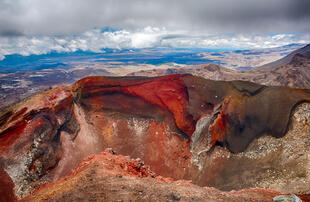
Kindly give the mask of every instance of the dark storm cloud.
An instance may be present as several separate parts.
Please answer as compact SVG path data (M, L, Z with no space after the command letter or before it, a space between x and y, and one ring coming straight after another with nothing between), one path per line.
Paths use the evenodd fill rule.
M170 30L191 30L194 32L219 33L223 32L246 33L310 32L310 0L151 0L51 0L47 1L43 0L0 0L0 35L18 35L22 33L28 35L44 34L55 35L62 35L78 33L97 27L115 27L129 29L133 29L142 28L147 26L160 27L165 27Z
M309 21L310 15L310 1L308 0L298 0L295 2L296 1L291 1L290 4L290 16L294 19L308 19Z

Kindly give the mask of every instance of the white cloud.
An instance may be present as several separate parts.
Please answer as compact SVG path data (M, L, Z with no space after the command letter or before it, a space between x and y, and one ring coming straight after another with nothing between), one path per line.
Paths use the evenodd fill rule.
M0 36L0 59L3 59L5 55L16 54L20 54L26 56L32 54L45 54L52 51L61 52L71 52L79 50L97 52L101 52L103 48L120 49L145 48L165 47L180 48L196 48L221 49L225 48L230 49L244 49L269 48L286 45L292 43L310 43L310 34L287 34L283 33L274 35L255 35L233 34L226 34L212 35L205 33L199 33L184 31L171 31L164 28L146 27L144 28L133 31L122 29L122 30L102 32L100 29L93 29L77 35L51 36L17 36L13 37Z
M153 47L157 45L158 45L159 41L163 35L169 34L165 31L165 29L162 30L158 28L147 27L142 31L144 32L140 32L132 34L131 39L131 46L135 48L146 48Z

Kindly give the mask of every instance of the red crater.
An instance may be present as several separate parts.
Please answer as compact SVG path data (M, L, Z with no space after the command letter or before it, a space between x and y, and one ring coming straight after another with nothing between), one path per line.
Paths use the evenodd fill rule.
M141 77L87 77L68 87L61 87L44 92L12 107L11 111L3 114L0 118L0 162L4 169L13 175L18 197L23 197L36 187L44 180L56 181L67 174L89 155L99 153L110 147L119 154L125 156L142 159L155 173L165 177L171 177L175 179L192 180L194 184L202 186L214 186L228 190L240 188L247 188L255 185L256 181L247 184L236 182L226 182L232 175L237 176L256 175L242 170L237 162L211 155L217 146L222 146L217 156L224 156L224 153L237 153L245 151L249 144L254 140L266 134L276 137L283 137L287 132L292 112L299 103L310 102L310 90L298 90L282 87L268 87L248 82L234 81L229 82L206 80L202 78L190 75L171 75L162 77L151 78ZM135 175L149 175L130 164L118 165ZM233 174L229 170L236 170ZM253 161L251 165L256 168Z

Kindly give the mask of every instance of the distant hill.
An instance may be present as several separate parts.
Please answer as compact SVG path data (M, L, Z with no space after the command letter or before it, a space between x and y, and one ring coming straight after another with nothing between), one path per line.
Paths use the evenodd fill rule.
M289 64L291 62L295 55L299 54L305 56L309 56L310 54L310 44L307 45L301 48L294 51L288 55L280 59L270 63L257 67L256 67L252 69L258 70L262 70L267 71L278 68L278 67Z
M178 68L162 69L156 69L140 71L129 74L129 76L159 76L171 74L182 73L188 73L200 76L208 79L217 80L244 80L266 85L283 86L288 86L298 88L310 88L310 44L306 46L291 53L287 56L273 63L269 63L269 65L258 68L254 68L250 70L239 71L223 67L218 65L212 64L206 64L187 67Z

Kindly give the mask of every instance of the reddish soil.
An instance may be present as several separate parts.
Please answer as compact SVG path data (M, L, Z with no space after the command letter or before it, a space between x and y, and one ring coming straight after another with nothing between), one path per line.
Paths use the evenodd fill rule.
M135 160L119 155L115 155L108 151L106 151L98 155L92 155L80 163L78 167L65 177L56 182L44 185L32 194L20 201L73 201L77 200L102 201L272 201L273 197L281 193L275 191L262 189L248 189L239 191L223 192L213 188L195 186L188 181L176 181L170 178L164 178L155 174L139 160Z

